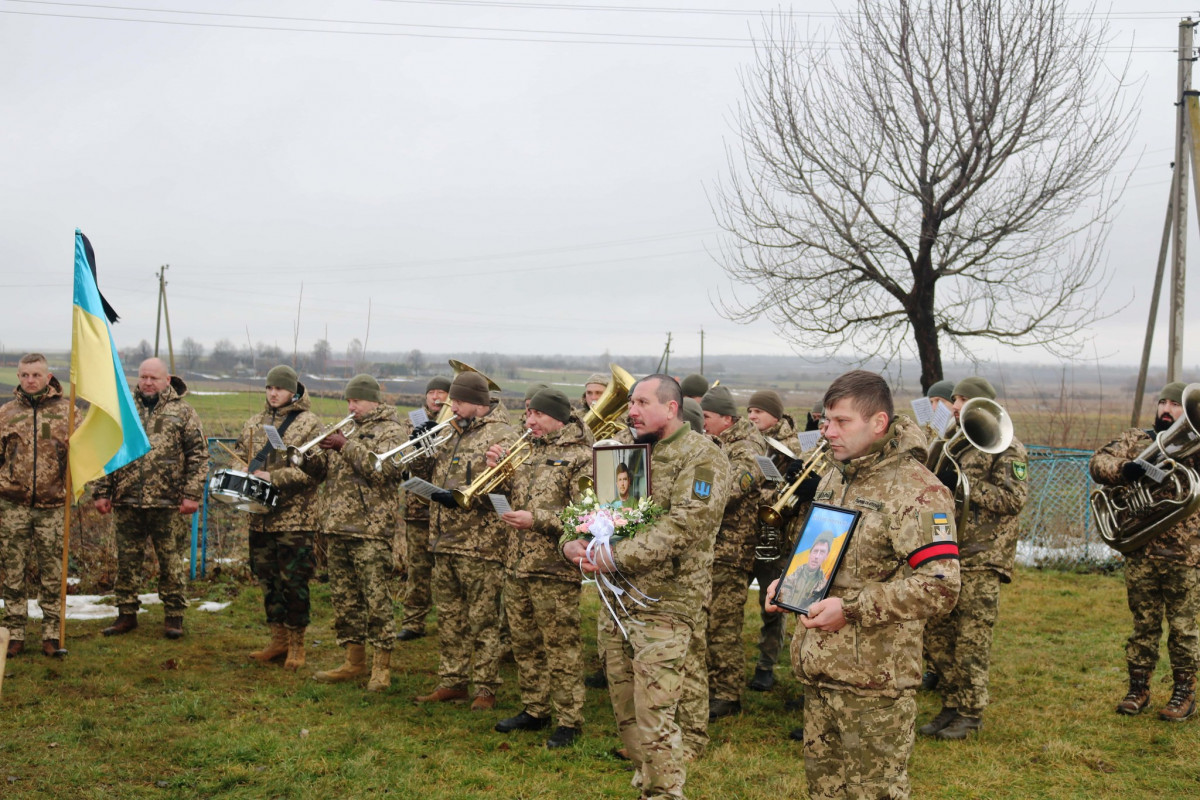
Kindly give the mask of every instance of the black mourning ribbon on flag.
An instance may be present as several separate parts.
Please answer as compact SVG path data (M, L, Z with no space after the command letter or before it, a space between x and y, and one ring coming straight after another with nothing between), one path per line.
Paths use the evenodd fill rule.
M110 324L118 322L120 318L118 314L99 291L95 255L92 247L86 235L80 232L83 243L88 264L97 286L97 290L106 316Z

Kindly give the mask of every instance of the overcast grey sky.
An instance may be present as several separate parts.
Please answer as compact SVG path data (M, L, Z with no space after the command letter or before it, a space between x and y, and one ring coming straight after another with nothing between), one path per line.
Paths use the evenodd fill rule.
M516 353L658 353L671 330L677 355L698 354L702 325L709 354L790 352L767 323L740 326L721 319L711 302L727 281L713 258L719 236L708 198L725 172L742 67L768 4L727 0L664 0L653 4L568 2L179 0L124 5L0 0L0 291L0 340L6 350L69 347L73 231L82 227L96 249L102 290L124 318L114 331L121 347L154 337L157 268L168 263L168 296L176 347L183 338L267 342L289 350L303 281L299 342L303 351L327 333L336 353L366 335L368 298L373 309L368 349ZM1122 165L1135 171L1108 243L1114 279L1105 304L1126 309L1097 329L1086 351L1110 363L1137 363L1170 179L1178 20L1189 12L1185 4L1121 1L1111 4L1117 46L1132 49L1132 75L1144 79L1136 141ZM1189 314L1187 364L1200 363L1200 314ZM824 13L845 3L804 3L813 30L832 27ZM1047 361L1040 352L986 350L1008 360ZM1116 48L1096 55L1097 75L1127 55ZM1165 360L1166 311L1156 341L1155 365ZM1200 302L1199 273L1189 284L1189 308Z

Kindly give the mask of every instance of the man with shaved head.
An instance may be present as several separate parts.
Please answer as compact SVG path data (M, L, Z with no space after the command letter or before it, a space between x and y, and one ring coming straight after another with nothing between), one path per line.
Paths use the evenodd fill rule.
M151 445L150 453L95 482L96 509L103 515L116 511L115 526L118 562L114 591L119 613L116 623L102 631L107 636L126 634L137 627L139 581L147 536L153 544L159 565L159 594L165 610L164 635L171 640L183 637L183 613L187 606L183 557L186 527L178 515L188 516L198 511L205 483L208 455L206 441L197 412L182 399L188 390L182 378L171 376L161 359L151 358L140 364L135 398L138 413Z

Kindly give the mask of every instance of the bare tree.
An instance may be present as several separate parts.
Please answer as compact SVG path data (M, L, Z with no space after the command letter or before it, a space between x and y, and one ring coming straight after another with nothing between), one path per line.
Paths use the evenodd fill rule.
M414 375L419 375L424 366L423 353L418 349L412 349L407 356L407 363L409 370L409 374Z
M991 340L1014 346L1039 346L1065 356L1077 351L1081 331L1101 317L1097 303L1108 280L1101 255L1109 220L1124 184L1109 177L1131 136L1133 119L1124 74L1106 73L1097 56L1109 45L1108 23L1093 10L1068 12L1062 0L858 0L856 10L839 17L834 44L803 41L789 16L774 16L742 81L746 98L739 110L740 157L730 154L730 176L717 195L714 212L729 235L722 247L721 262L736 288L719 302L725 316L742 322L765 316L798 350L827 354L853 349L862 359L917 353L924 389L942 378L942 344L970 358L972 341ZM739 296L737 284L746 284L755 296Z
M322 339L315 342L313 349L313 355L314 367L320 375L324 375L331 355L331 346L327 339Z
M237 363L238 357L238 352L236 347L232 341L227 338L223 338L215 343L211 352L210 361L214 367L220 370L226 370L230 369Z
M205 349L204 345L190 337L186 337L181 344L181 350L185 364L188 369L195 369L198 364L204 355Z

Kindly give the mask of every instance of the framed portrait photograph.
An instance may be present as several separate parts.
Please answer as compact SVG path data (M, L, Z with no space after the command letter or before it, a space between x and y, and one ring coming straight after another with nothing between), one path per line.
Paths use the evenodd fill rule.
M650 463L650 444L632 445L598 445L593 448L593 477L596 496L601 503L619 503L623 506L635 507L640 499L650 496L651 488Z
M862 512L820 503L813 503L799 535L795 547L782 576L773 603L778 606L807 616L810 606L826 597L851 537Z

